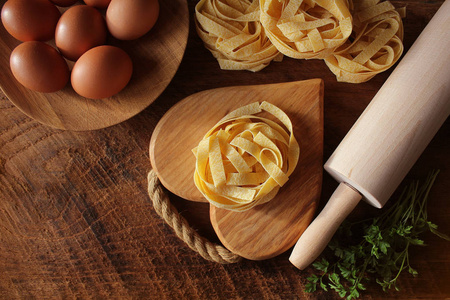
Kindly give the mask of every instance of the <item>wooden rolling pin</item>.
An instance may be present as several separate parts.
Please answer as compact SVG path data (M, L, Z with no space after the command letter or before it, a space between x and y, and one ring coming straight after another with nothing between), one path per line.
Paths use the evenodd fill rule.
M443 4L365 110L323 167L340 183L323 210L300 237L289 259L297 268L303 269L315 260L326 246L341 223L355 207L362 198L374 206L380 208L385 204L409 171L450 113L450 0L443 2Z

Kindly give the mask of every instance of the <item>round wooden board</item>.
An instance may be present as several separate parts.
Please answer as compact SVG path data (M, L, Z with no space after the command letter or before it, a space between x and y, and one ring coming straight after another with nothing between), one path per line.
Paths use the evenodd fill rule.
M160 121L154 130L150 143L150 158L152 166L164 186L179 197L195 201L206 201L195 186L193 179L195 167L195 158L191 150L196 147L205 133L230 111L249 103L267 101L281 108L291 118L294 128L294 133L300 145L301 150L299 163L286 185L281 188L277 196L268 203L256 207L245 212L235 212L211 207L210 215L212 224L219 238L228 249L246 258L256 260L265 259L278 255L292 247L312 220L320 196L322 177L323 133L323 82L319 78L310 80L273 84L228 87L209 90L194 94L184 99L169 110Z
M1 24L0 29L0 65L2 69L0 76L1 87L6 96L24 113L42 123L56 128L77 131L100 129L117 124L130 118L142 111L148 106L163 92L174 76L181 62L186 47L189 29L189 14L186 0L172 0L170 1L160 1L160 15L158 21L149 33L139 39L131 41L119 41L109 36L107 43L124 49L131 57L134 69L132 77L128 85L119 93L109 98L98 100L87 99L76 94L69 83L63 90L53 93L40 93L32 91L22 86L13 76L9 67L9 57L11 52L20 42L11 37ZM1 7L6 1L0 0ZM73 67L73 62L69 62L69 67ZM62 12L68 8L59 8ZM48 43L54 45L54 40Z

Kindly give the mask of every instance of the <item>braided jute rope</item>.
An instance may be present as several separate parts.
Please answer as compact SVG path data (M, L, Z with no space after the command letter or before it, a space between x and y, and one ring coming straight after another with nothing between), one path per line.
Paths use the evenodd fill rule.
M224 264L235 263L240 261L243 258L220 245L211 242L198 234L189 224L186 219L180 215L175 207L171 204L168 196L164 191L158 177L152 169L148 174L148 194L153 203L154 208L158 215L163 218L168 225L173 228L177 236L182 240L193 250L200 254L204 259Z

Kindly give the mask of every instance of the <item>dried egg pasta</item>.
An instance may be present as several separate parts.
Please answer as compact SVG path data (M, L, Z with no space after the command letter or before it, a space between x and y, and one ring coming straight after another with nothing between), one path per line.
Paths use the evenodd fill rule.
M293 134L293 126L288 116L279 108L267 102L255 102L233 111L223 118L210 130L206 134L193 151L196 157L196 165L194 177L195 184L204 197L212 204L217 207L235 211L245 211L257 205L265 203L274 198L280 188L286 183L297 164L299 159L300 148ZM255 115L265 110L278 119L282 125L268 119Z
M347 1L341 0L260 0L260 5L261 13L260 20L270 39L280 52L289 57L301 59L322 59L328 56L338 47L346 42L352 31L352 19Z
M382 2L378 0L354 0L354 13L353 42L349 41L334 53L325 59L326 64L335 75L338 81L354 83L359 83L367 81L374 77L375 75L388 69L397 62L403 52L403 27L402 18L404 15L404 9L396 10L394 6L388 1Z
M402 18L405 14L405 8L397 9L388 1L370 0L226 0L200 0L196 7L196 30L206 46L218 61L221 69L259 71L265 67L273 60L281 60L283 55L299 59L323 59L331 71L335 74L338 82L361 83L369 80L379 73L388 69L398 61L403 52L403 27Z
M206 47L218 61L221 69L230 70L242 70L259 71L268 65L272 60L281 61L282 55L270 41L266 35L265 30L259 21L260 10L259 9L259 1L255 0L200 0L195 7L196 27L198 35L203 41Z

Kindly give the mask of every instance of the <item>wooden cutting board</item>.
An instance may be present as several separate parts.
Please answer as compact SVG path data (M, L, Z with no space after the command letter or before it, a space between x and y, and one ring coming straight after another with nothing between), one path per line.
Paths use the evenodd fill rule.
M199 142L207 131L229 112L239 107L255 102L267 101L279 107L290 117L294 127L294 134L300 144L300 160L288 183L282 187L276 197L268 203L257 206L245 212L233 212L211 206L210 213L211 222L222 243L230 250L248 259L257 260L266 259L278 255L292 247L312 220L320 195L322 179L323 137L323 83L321 78L303 81L262 85L226 87L199 92L184 99L169 110L155 127L150 143L150 158L152 166L164 186L173 193L188 200L197 201L206 201L194 185L193 176L195 168L195 158L191 151Z

